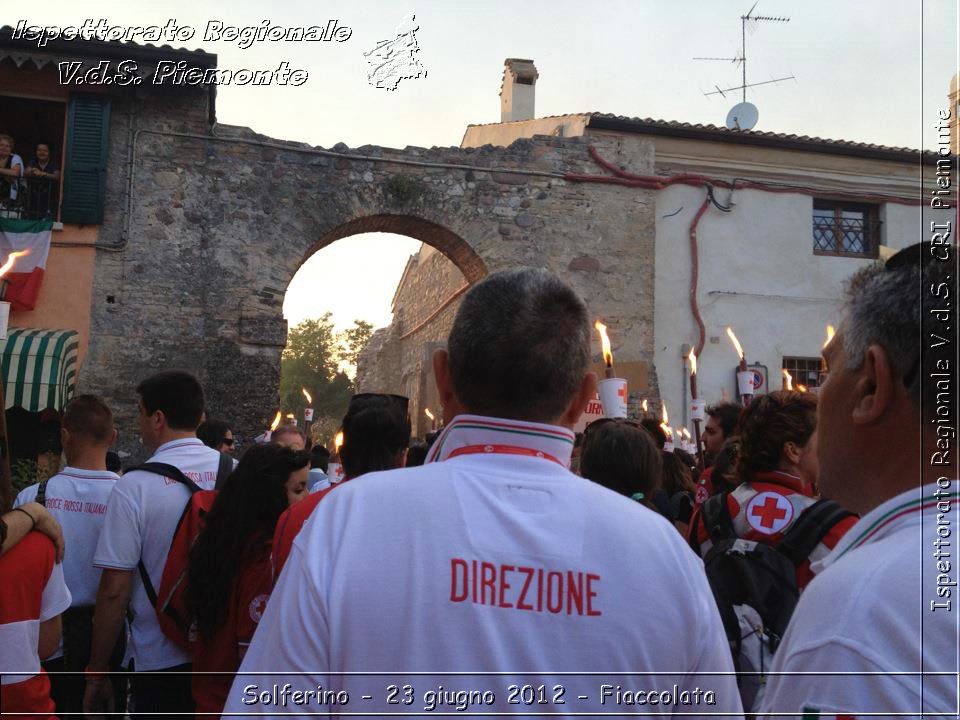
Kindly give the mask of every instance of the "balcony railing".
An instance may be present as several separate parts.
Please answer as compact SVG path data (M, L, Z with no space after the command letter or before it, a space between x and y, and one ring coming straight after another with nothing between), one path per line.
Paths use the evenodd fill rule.
M7 183L0 183L0 217L20 219L45 219L58 220L60 205L60 181L46 178L21 178L11 180Z

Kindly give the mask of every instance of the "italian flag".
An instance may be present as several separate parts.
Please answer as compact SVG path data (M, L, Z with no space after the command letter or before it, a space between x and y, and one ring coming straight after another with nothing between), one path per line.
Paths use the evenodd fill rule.
M0 218L0 263L6 264L16 252L13 265L2 279L7 282L5 295L1 299L11 302L11 310L31 310L35 308L51 243L52 220L32 220Z

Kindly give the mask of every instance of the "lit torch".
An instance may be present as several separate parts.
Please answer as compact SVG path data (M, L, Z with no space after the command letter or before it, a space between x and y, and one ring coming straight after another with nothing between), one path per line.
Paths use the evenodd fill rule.
M310 426L314 417L314 410L312 406L312 396L305 387L301 387L301 391L307 402L307 405L304 409L305 431L309 438L310 435Z
M792 376L788 370L785 367L782 372L784 379L784 389L789 390L793 390L793 380Z
M605 417L616 417L625 418L627 414L627 400L628 396L626 379L614 377L612 350L606 325L597 319L595 325L600 337L603 358L605 366L605 378L599 382L598 390Z
M808 392L808 387L802 384L798 384L797 386L797 390L798 390L805 393Z
M690 367L690 377L691 399L690 407L692 420L694 424L696 441L696 448L699 449L701 441L701 432L700 425L705 413L705 402L698 399L697 380L697 374L698 366L695 351L692 347L688 356ZM698 467L703 471L703 458L698 456L697 459ZM684 427L684 431L689 437L689 433Z
M828 368L826 362L825 357L823 357L823 353L832 340L835 334L835 328L831 325L826 325L826 339L822 346L821 361L821 372L827 372Z
M673 439L673 431L669 424L669 418L666 405L663 401L662 404L662 417L660 427L666 437L665 444L663 449L668 452L672 452L674 448Z
M605 378L613 378L613 359L610 341L607 332L607 326L598 320L595 323L595 327L599 333L601 344L603 357L605 365Z
M297 425L297 421L296 416L292 413L287 413L285 417L290 421L290 424L295 426Z
M11 306L9 302L2 301L6 296L6 292L8 284L6 279L0 280L0 340L6 339L9 322L9 317ZM19 259L30 254L30 249L9 253L6 260L0 268L0 278L3 278L14 266Z
M730 326L726 326L726 332L740 359L739 368L737 375L738 390L742 401L745 404L749 403L754 393L753 378L753 373L748 369L744 351L739 341Z
M740 371L742 372L747 370L747 365L744 352L740 343L730 326L726 326L726 333L731 341L740 359Z
M425 406L424 413L431 423L431 431L436 430L436 425L435 416L429 408Z
M344 440L343 432L339 431L334 438L334 453L338 454Z
M641 408L645 416L647 415L649 411L648 401L645 397L641 403Z

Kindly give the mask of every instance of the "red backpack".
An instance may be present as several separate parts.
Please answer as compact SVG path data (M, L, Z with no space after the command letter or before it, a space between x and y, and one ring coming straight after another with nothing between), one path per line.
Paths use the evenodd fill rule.
M159 590L155 589L142 560L137 565L145 591L156 612L160 629L168 639L187 652L192 652L192 645L195 639L195 632L191 625L185 603L186 580L189 555L194 543L205 525L206 516L212 507L218 491L233 469L233 459L222 452L214 490L204 490L174 466L164 463L147 463L130 470L140 470L160 475L183 484L191 493L176 527L163 569Z

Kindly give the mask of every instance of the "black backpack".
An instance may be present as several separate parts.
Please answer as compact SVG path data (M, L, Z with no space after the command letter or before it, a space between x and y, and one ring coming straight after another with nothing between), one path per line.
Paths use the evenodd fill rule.
M745 711L749 712L759 699L772 658L778 647L799 599L796 571L829 531L838 523L853 514L831 500L821 499L804 510L779 542L772 545L738 538L727 508L727 492L712 496L702 504L700 512L712 545L704 558L705 571L720 613L738 676L738 683Z

